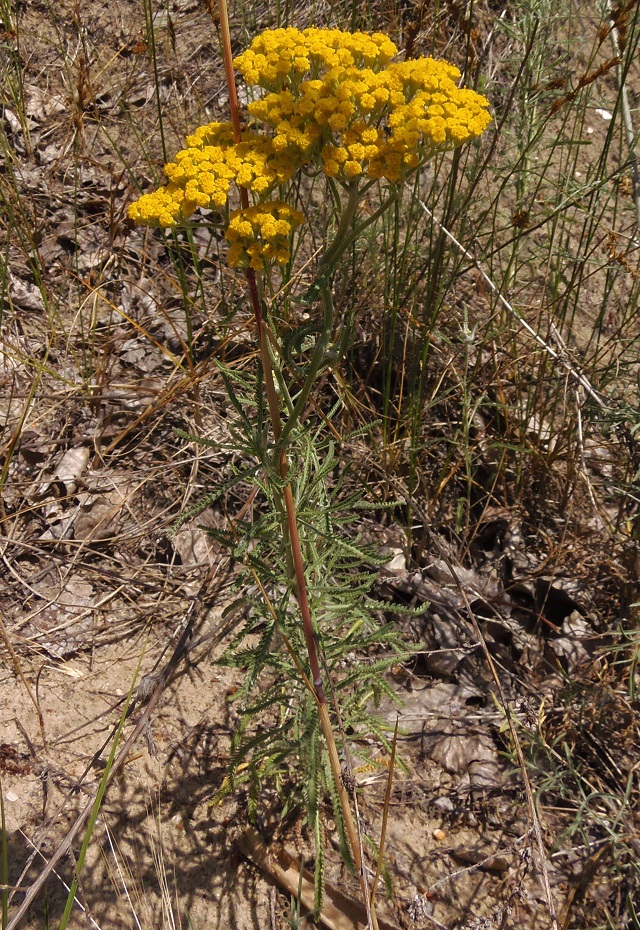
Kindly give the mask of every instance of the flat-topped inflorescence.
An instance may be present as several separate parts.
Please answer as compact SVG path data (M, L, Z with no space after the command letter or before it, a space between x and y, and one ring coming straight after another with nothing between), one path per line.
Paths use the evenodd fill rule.
M301 161L310 161L319 154L326 175L347 182L360 175L396 183L439 151L450 150L481 134L491 121L487 100L472 90L456 87L461 72L449 63L428 58L392 63L397 50L387 36L314 29L301 30L291 29L267 30L234 62L248 84L263 88L267 94L249 105L249 114L272 129L274 144L279 150L297 152Z
M351 68L372 68L379 69L385 67L397 53L397 48L387 36L381 33L368 34L360 32L350 33L334 29L324 29L312 27L301 31L295 28L285 28L266 30L254 40L248 50L233 61L248 85L258 85L267 90L280 91L286 86L297 85L308 73L313 80L322 70Z
M286 264L290 258L290 242L292 232L304 222L305 215L279 200L255 205L243 210L233 211L230 216L230 223L225 235L231 246L228 257L228 262L231 267L250 267L255 270L263 270L265 263L274 261L279 264Z
M385 34L349 33L334 29L266 29L234 63L248 85L261 88L265 93L247 106L256 128L243 134L241 142L234 144L230 123L209 123L187 138L187 147L164 167L169 183L154 193L144 195L129 208L129 216L137 222L168 228L187 221L198 207L225 210L232 185L251 191L257 204L271 200L275 188L291 180L298 170L316 163L328 177L351 189L360 178L398 184L437 153L451 150L480 135L491 122L486 99L472 90L456 86L461 73L450 63L427 58L395 63L391 60L398 51ZM244 248L233 238L229 264L260 268L272 261L281 262L289 250L280 241L277 248Z
M231 123L214 123L199 128L186 139L188 148L179 152L164 169L170 184L150 194L144 195L131 205L128 216L137 222L164 227L171 227L185 222L198 207L223 210L226 206L232 183L252 191L260 197L267 195L278 185L290 180L300 163L287 152L275 149L271 137L261 134L248 132L243 134L241 143L234 144Z

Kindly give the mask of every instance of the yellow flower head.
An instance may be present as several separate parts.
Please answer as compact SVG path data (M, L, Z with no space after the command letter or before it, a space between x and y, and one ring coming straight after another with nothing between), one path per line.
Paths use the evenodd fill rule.
M248 85L257 85L267 90L278 92L286 86L296 86L304 76L310 74L312 79L323 70L331 69L384 67L397 53L397 48L389 38L381 33L367 34L361 32L349 33L334 29L307 28L303 31L293 28L280 28L264 32L254 40L248 50L235 59L234 63Z
M256 270L263 270L265 265L274 261L280 264L286 264L290 258L290 245L291 235L305 220L304 215L280 200L255 205L244 210L236 210L231 213L229 227L224 235L231 244L227 261L231 267L250 267Z
M273 188L290 180L300 165L299 154L277 148L272 137L256 133L244 133L241 142L234 146L231 125L227 123L212 123L198 128L195 133L187 138L188 148L179 152L164 168L169 184L153 193L144 195L129 207L129 217L137 222L164 227L171 227L186 221L197 207L221 210L225 208L232 183L252 191L260 197L270 194Z
M461 74L453 64L428 58L393 63L396 47L385 34L349 33L334 29L305 29L285 28L264 31L234 63L248 84L261 88L265 93L248 106L249 113L264 130L243 133L242 141L234 145L230 123L209 123L187 137L187 146L164 168L169 183L154 193L144 195L129 208L129 216L137 222L167 227L186 221L197 208L225 209L232 185L251 191L258 204L242 214L235 212L226 235L232 243L229 264L259 267L266 261L288 262L288 235L278 223L294 222L279 201L263 204L304 165L319 162L326 175L344 184L356 185L360 176L398 183L436 153L451 150L483 133L491 120L486 99L472 90L456 86Z
M398 63L390 63L397 50L387 36L312 28L301 31L293 28L264 31L234 63L248 84L264 88L264 96L248 106L251 116L271 129L277 151L295 152L303 163L321 157L325 173L346 183L361 174L397 183L436 152L454 148L481 134L490 122L486 99L473 91L456 87L461 72L449 63L427 58ZM347 148L349 156L339 160L334 154Z

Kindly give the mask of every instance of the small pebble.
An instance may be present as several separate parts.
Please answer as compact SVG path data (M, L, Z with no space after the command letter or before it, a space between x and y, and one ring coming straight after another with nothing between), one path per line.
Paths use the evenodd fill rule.
M443 830L438 828L433 831L433 835L436 840L440 841L444 840L446 835L444 831Z
M454 804L450 798L446 796L438 797L434 802L434 806L440 811L447 813L453 812L454 808Z

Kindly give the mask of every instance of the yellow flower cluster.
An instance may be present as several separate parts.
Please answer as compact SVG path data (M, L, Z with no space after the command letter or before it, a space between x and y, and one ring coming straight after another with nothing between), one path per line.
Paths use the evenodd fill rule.
M388 64L397 49L386 36L315 29L279 29L263 32L235 62L248 84L261 86L268 93L247 107L252 116L272 128L274 149L293 153L304 163L320 153L326 175L348 181L362 174L395 182L437 152L452 149L481 134L490 122L487 100L473 91L456 87L461 74L454 65L428 58ZM300 79L310 71L310 78Z
M265 263L275 262L286 265L290 258L290 234L305 221L305 215L279 200L255 205L243 210L236 210L231 213L229 226L225 235L231 246L228 256L228 262L231 267L249 267L255 270L262 270Z
M252 191L261 197L269 194L274 187L291 179L300 164L293 153L275 148L271 137L260 134L245 132L240 143L234 146L231 125L227 123L211 123L197 129L193 135L187 137L188 148L178 153L173 161L165 166L165 173L170 183L157 191L143 196L129 208L129 217L135 221L164 228L173 226L188 219L197 207L225 208L231 183Z
M301 77L310 71L313 79L322 69L367 68L379 69L386 66L397 53L397 48L385 34L348 33L335 29L308 28L303 31L293 28L281 28L266 31L255 39L248 50L233 61L248 85L258 85L268 90L281 90L285 84L297 85Z
M288 182L299 168L314 161L321 163L326 175L346 184L361 176L398 183L436 152L450 150L481 134L491 121L487 100L472 90L456 87L461 74L452 64L427 58L392 64L397 48L385 34L347 33L334 29L285 29L265 30L234 63L249 85L259 86L266 93L247 107L253 118L269 127L267 132L246 132L235 145L230 123L209 123L187 138L187 147L164 167L169 184L131 204L128 215L137 222L169 228L188 219L197 208L225 209L232 184L251 191L258 203L246 210L233 212L226 236L230 243L229 264L260 269L268 262L286 263L289 259L290 233L303 222L303 215L277 200L265 203L278 185Z

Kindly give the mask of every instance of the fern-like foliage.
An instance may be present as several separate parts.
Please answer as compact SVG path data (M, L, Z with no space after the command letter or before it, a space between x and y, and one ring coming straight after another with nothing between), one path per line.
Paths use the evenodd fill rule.
M233 698L238 704L239 722L233 741L228 773L223 790L230 791L242 786L247 793L249 818L254 819L264 787L278 790L283 812L299 802L304 805L309 834L315 845L316 909L322 905L323 847L324 818L331 811L346 862L350 859L342 813L323 738L316 701L299 669L310 677L304 637L287 548L281 497L282 481L273 461L273 449L265 447L263 411L257 399L263 388L259 380L227 371L223 375L237 417L231 428L246 459L236 478L258 489L254 522L239 522L232 531L209 531L231 549L239 567L235 583L246 621L222 655L221 662L244 670L244 681ZM322 438L325 431L308 425L291 433L287 448L310 606L336 733L347 734L359 756L374 740L389 748L385 724L371 711L385 695L394 697L384 673L406 650L394 625L381 622L381 604L370 595L378 566L385 560L361 543L352 527L370 503L349 489L332 441Z

